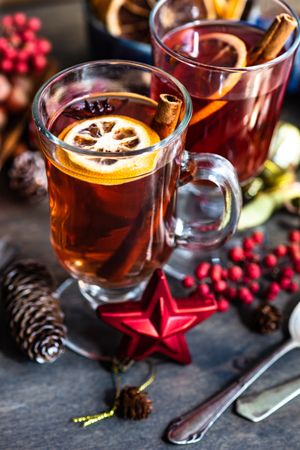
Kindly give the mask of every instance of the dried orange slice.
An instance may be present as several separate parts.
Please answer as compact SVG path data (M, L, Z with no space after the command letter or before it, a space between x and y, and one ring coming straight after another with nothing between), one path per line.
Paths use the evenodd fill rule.
M206 63L217 67L240 68L246 67L247 62L247 49L243 40L233 34L227 33L208 33L200 36L201 48L201 63L204 59ZM222 108L228 101L221 99L233 89L241 78L241 74L237 72L228 74L220 88L207 97L208 100L214 100L202 109L196 112L191 119L190 125L192 125L207 117Z
M126 116L116 115L108 115L85 120L78 121L65 129L60 135L60 139L71 145L75 146L83 150L88 150L95 152L95 156L89 156L74 152L57 149L57 156L64 167L71 170L73 175L85 180L107 185L120 184L130 181L134 178L143 176L155 169L158 152L153 152L124 157L118 157L118 153L128 152L143 149L153 145L160 141L158 134L147 125L140 121ZM107 157L97 157L97 152L105 153L109 152ZM111 157L111 153L116 153L116 158Z
M149 27L148 22L149 16L153 2L145 0L111 0L106 12L105 22L108 30L113 36L120 36L132 40L143 42L149 42Z

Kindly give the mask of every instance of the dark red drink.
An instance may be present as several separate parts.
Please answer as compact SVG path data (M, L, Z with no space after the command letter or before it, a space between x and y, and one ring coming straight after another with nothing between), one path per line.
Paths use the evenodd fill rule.
M102 158L82 156L57 148L55 158L46 160L49 184L52 244L61 262L73 276L88 283L98 283L107 288L126 288L147 279L154 269L165 262L173 248L174 238L175 191L179 172L179 161L161 159L161 152L155 152L125 159ZM133 146L137 137L132 133L140 117L143 121L139 125L149 133L156 133L146 127L150 124L156 108L156 102L141 96L133 95L110 94L91 98L73 104L63 111L48 125L51 132L65 141L76 125L80 132L72 142L86 150L95 137L115 128L116 142L125 150L124 145ZM112 124L116 120L126 120L133 126L127 128Z
M192 152L203 152L216 153L223 156L231 161L238 173L240 182L244 183L257 173L267 158L271 138L280 113L292 60L285 61L285 64L265 65L253 68L246 67L248 50L258 43L262 35L262 30L241 22L220 21L208 22L203 21L179 27L165 35L162 41L165 46L176 52L176 57L160 48L155 40L154 45L155 64L174 76L185 85L192 97L194 112L188 131L187 142L187 149Z

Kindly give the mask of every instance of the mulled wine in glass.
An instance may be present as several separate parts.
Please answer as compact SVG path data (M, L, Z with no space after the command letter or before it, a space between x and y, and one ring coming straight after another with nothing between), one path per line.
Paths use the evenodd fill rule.
M186 131L191 115L191 100L186 90L180 82L160 69L141 64L123 61L98 61L79 65L61 72L48 81L37 93L33 106L33 113L46 163L49 188L51 227L51 243L61 264L78 282L79 290L94 306L103 301L121 301L140 298L143 286L154 270L166 262L176 245L187 245L191 242L199 248L220 245L235 229L239 217L241 198L238 182L233 168L229 162L218 155L208 154L189 155L184 150ZM224 214L212 230L204 230L199 222L185 223L177 217L176 206L177 186L189 180L210 180L217 184L223 192ZM170 129L170 117L174 123Z
M189 126L186 146L190 152L210 152L219 154L231 161L237 171L240 183L244 184L257 174L267 158L271 139L278 120L295 53L299 43L299 22L294 12L282 0L252 1L238 1L244 5L239 11L240 17L235 16L235 12L230 13L229 6L222 12L218 6L218 0L210 2L215 5L215 20L205 20L198 1L172 0L161 0L154 9L150 20L155 64L170 73L183 83L191 95L193 103L193 115ZM262 48L263 55L255 52L260 45L267 29L276 17L281 17L284 22L279 24L270 39L280 41L278 56L273 46Z
M191 96L193 105L193 115L188 128L186 148L191 153L211 152L221 155L229 160L236 169L240 184L244 185L259 172L267 158L271 139L278 120L289 76L299 42L299 21L292 9L280 0L243 0L222 2L218 0L209 0L205 3L209 8L204 18L203 3L196 0L161 0L155 6L150 18L154 64L171 74L184 84ZM212 186L209 190L207 185L191 183L179 194L179 215L190 220L201 214L208 224L222 213L221 192ZM196 259L204 256L179 251L177 259L172 257L171 264L174 274L180 276L183 257L191 261L190 268L195 267ZM219 258L218 253L206 256ZM203 198L208 199L209 208Z

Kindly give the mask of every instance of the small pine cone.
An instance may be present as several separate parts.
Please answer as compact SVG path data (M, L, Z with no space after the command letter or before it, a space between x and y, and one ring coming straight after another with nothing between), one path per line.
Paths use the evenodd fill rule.
M31 199L40 199L46 196L47 192L47 181L44 163L42 155L38 152L26 150L14 158L12 165L8 173L9 181L9 187L21 197Z
M266 304L258 306L254 313L254 323L256 330L263 334L269 334L275 331L280 328L281 322L281 314L277 308L273 305Z
M53 362L64 350L64 341L66 334L66 329L63 322L63 315L58 300L51 294L53 286L53 281L51 276L45 267L40 263L30 260L21 260L8 267L3 276L2 287L4 304L10 326L11 332L20 348L32 359L40 363L47 362Z
M119 400L119 404L117 412L122 417L126 419L140 420L148 417L152 410L152 401L148 398L148 394L141 391L136 387L127 386L122 389Z

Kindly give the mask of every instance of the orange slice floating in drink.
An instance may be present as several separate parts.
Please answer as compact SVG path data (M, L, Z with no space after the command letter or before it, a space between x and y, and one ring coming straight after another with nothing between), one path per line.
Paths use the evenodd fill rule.
M147 125L140 121L126 116L116 115L108 115L85 120L78 121L65 129L59 136L61 140L82 150L88 150L95 153L95 155L84 155L80 153L57 149L57 157L66 169L79 178L101 184L111 185L125 183L149 173L155 169L158 152L154 151L130 156L131 151L144 149L153 145L160 141L158 134ZM98 151L102 156L97 156ZM102 155L107 153L107 157ZM127 155L124 156L125 151Z
M198 50L199 56L196 61L213 66L232 69L245 67L247 62L247 49L245 44L241 38L229 33L216 32L214 33L208 33L199 36L199 46ZM194 114L191 120L190 125L194 124L214 113L223 107L228 102L221 99L233 89L241 78L241 73L237 72L229 73L220 84L221 79L217 75L217 81L220 86L216 91L207 96L207 100L212 100L212 102Z

